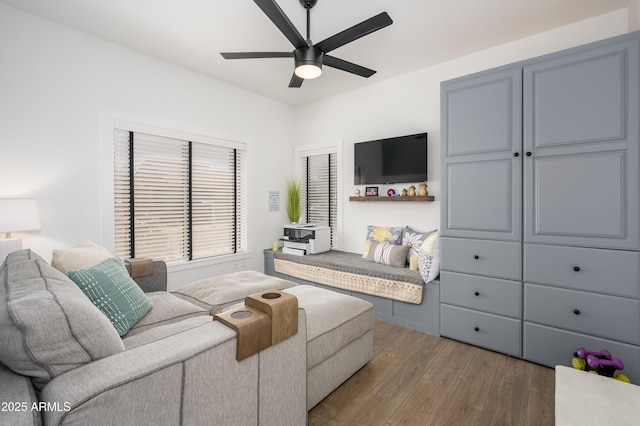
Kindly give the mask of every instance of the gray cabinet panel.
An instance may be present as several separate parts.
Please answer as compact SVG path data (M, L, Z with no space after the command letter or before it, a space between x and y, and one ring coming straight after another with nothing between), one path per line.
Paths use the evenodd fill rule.
M444 116L442 131L447 141L444 155L448 157L463 155L506 151L510 153L515 147L519 148L521 141L520 126L517 124L521 122L522 71L520 66L476 76L470 81L459 80L444 87L442 100Z
M481 237L505 240L519 240L521 235L520 215L521 195L520 189L521 161L509 158L479 162L449 163L445 165L446 183L446 215L443 219L446 227L443 231L443 235L454 236Z
M525 322L523 326L523 355L525 359L552 367L559 365L571 366L572 355L579 346L591 351L609 350L613 356L620 358L626 366L622 372L628 376L634 384L640 383L640 347L600 338Z
M457 272L516 280L521 280L521 243L497 241L454 238L441 238L441 270Z
M617 140L625 137L627 109L625 94L627 87L626 75L627 45L604 48L599 52L583 52L525 67L526 92L525 97L528 107L526 111L532 132L532 145L534 149L539 147L607 140Z
M453 338L458 340L517 356L521 356L521 321L519 320L442 304L441 309L441 335Z
M441 289L441 302L502 315L520 318L521 314L522 283L518 281L513 281L449 272L442 272L440 278L442 284Z
M640 294L640 252L599 249L530 244L524 244L524 281L569 288L638 298Z
M634 344L640 344L640 301L632 299L562 289L525 283L524 288L524 319L529 321L618 340Z

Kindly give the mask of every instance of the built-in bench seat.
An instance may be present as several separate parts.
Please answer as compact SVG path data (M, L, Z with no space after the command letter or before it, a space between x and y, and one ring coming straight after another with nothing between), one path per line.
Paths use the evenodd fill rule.
M313 285L352 295L371 302L374 306L378 318L439 336L439 281L435 280L425 285L420 273L407 268L400 268L368 261L358 254L333 250L324 253L302 256L287 254L280 251L265 250L265 273L302 284Z

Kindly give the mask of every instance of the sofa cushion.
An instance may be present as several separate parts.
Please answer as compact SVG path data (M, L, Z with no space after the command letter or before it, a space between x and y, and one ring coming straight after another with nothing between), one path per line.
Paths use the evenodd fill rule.
M136 323L124 337L127 338L146 331L153 328L173 323L182 321L186 319L198 316L209 316L208 311L185 300L162 290L157 292L145 293L152 305L151 309L141 320ZM211 316L207 320L212 321Z
M0 269L0 361L19 374L31 377L35 388L40 390L52 379L70 370L91 362L123 351L124 345L111 323L89 300L70 279L29 250L24 250L9 255Z
M54 249L52 259L51 265L65 274L72 270L84 269L95 265L113 256L107 249L100 246L89 240L83 240L69 249Z
M275 277L266 275L256 271L240 271L196 281L192 283L180 288L172 293L207 310L213 315L219 312L224 308L228 306L244 300L246 296L270 289L277 289L281 290L296 285L295 283Z
M420 247L425 240L432 235L435 231L423 232L417 231L410 227L406 226L403 232L403 237L402 239L403 243L409 247L409 251L407 255L407 263L410 263L411 256L418 256L419 254Z
M151 309L151 303L144 293L130 276L122 260L116 257L112 257L92 267L85 269L68 271L69 278L76 283L93 304L102 311L113 325L121 337L125 334Z
M134 334L129 333L123 337L123 341L126 350L128 350L160 340L183 332L212 322L213 318L208 315L200 315L202 316L190 317L176 322L163 324Z

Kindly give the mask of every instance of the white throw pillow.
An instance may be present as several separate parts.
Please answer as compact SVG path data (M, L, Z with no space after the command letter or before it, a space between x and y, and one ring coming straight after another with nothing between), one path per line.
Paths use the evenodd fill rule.
M83 240L69 249L57 249L53 250L51 265L62 272L67 275L69 271L90 268L114 256L108 250L100 246L89 240Z
M440 240L438 231L434 231L431 235L424 240L418 251L418 268L422 278L427 283L438 277L440 272Z

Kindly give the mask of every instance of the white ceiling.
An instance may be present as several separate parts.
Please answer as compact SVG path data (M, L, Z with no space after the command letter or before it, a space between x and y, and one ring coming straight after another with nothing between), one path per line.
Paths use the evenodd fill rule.
M311 12L311 40L316 43L383 11L387 12L394 21L392 25L335 50L332 55L378 71L368 79L327 67L320 79L305 81L300 89L287 88L293 69L293 58L225 60L218 53L239 51L292 51L293 47L252 0L0 0L5 4L79 30L280 101L293 105L301 104L410 72L438 63L577 21L627 7L627 0L339 0L319 0ZM306 33L306 12L297 0L275 0L304 37Z

